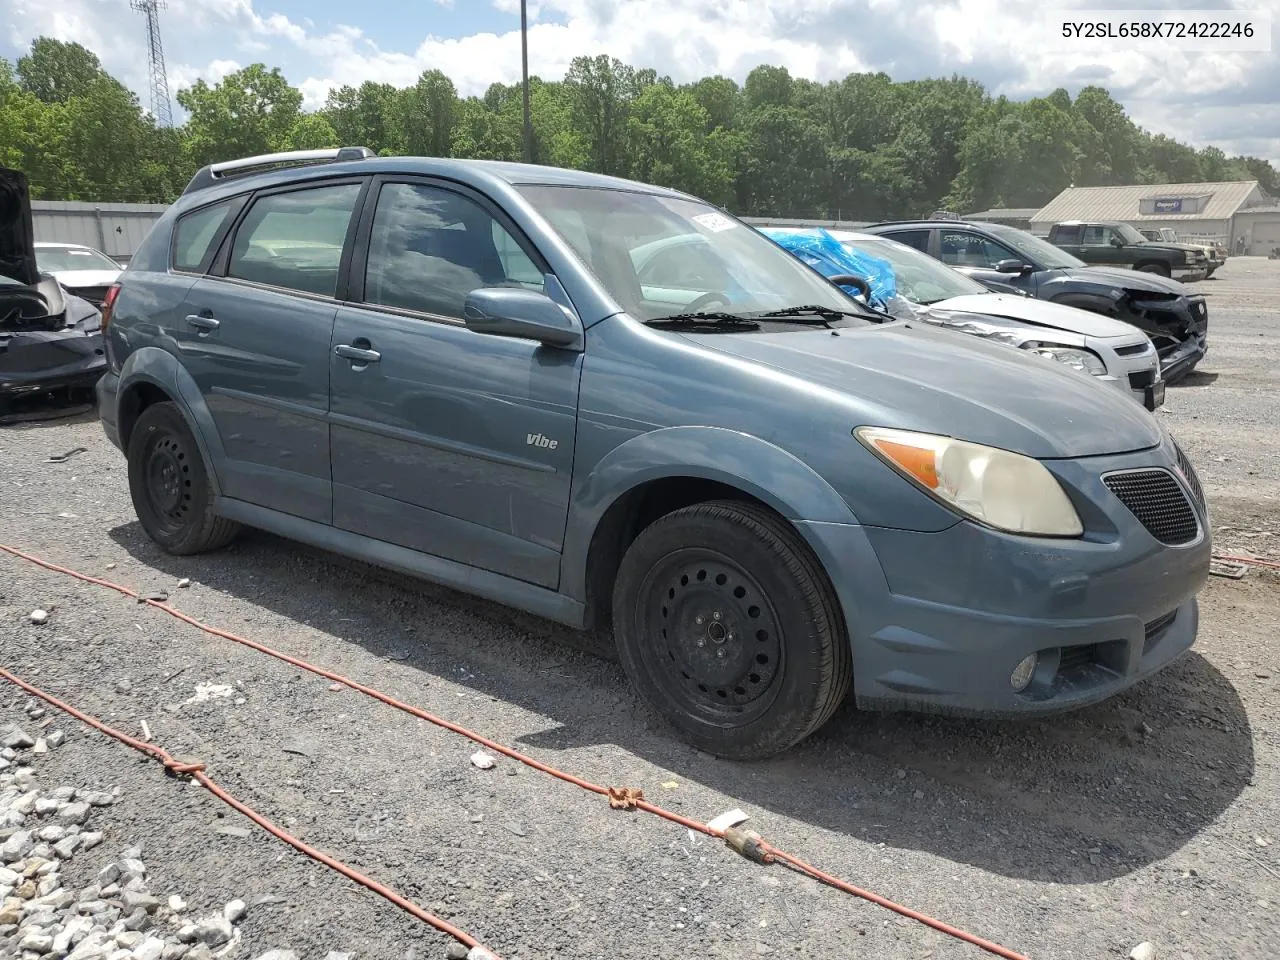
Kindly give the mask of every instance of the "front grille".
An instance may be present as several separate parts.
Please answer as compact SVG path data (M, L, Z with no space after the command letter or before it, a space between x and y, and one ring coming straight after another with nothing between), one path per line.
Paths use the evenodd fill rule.
M1195 512L1173 475L1162 469L1146 469L1111 474L1103 478L1105 484L1157 540L1168 545L1186 544L1196 539L1198 532L1198 523Z
M1119 347L1115 349L1116 354L1120 356L1126 356L1139 355L1147 352L1150 348L1149 340L1148 342Z
M1152 370L1131 373L1127 376L1131 389L1142 389L1152 384L1156 381L1156 372Z
M1175 442L1175 449L1178 467L1187 482L1198 505L1203 507L1206 502L1204 493L1199 478L1182 448Z

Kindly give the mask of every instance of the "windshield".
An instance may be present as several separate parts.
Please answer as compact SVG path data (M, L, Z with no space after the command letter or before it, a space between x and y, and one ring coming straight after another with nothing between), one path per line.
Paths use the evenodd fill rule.
M1116 223L1111 228L1128 244L1141 244L1147 242L1147 239L1136 229L1130 225L1125 223Z
M1025 231L996 224L992 224L985 227L990 234L1021 253L1039 263L1042 269L1053 269L1083 267L1085 263L1056 246Z
M98 251L90 248L74 247L37 247L35 251L39 269L43 272L55 273L61 271L90 270L120 270L119 265Z
M628 191L580 187L536 185L518 188L558 232L616 300L634 317L645 322L692 312L755 314L804 305L871 316L859 303L758 232L703 202ZM803 325L780 328L803 330Z
M837 234L842 244L854 251L888 261L893 268L897 294L915 303L927 305L954 297L990 293L989 289L930 256L902 243L883 237L860 234L848 237Z

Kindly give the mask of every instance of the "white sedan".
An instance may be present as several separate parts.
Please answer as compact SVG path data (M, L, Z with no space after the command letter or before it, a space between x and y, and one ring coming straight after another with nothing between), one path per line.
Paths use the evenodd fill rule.
M122 270L121 265L96 249L83 245L53 242L36 242L34 246L38 269L43 273L53 275L62 287L73 294L100 306L108 288L117 280Z

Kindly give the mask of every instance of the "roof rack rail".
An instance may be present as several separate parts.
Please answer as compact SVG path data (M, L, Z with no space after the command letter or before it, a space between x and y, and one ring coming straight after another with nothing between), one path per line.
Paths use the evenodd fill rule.
M183 195L207 188L236 174L245 174L260 168L293 165L308 165L316 163L350 161L376 157L376 153L366 146L290 151L259 155L209 164L199 170L183 190Z

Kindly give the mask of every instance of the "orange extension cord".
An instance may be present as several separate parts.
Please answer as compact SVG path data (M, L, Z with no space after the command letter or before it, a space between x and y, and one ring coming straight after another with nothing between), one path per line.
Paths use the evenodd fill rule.
M481 945L470 935L435 916L390 888L367 877L354 869L297 839L235 798L206 775L204 763L185 762L174 757L161 747L132 737L67 704L0 667L0 677L105 734L160 761L167 770L178 776L190 776L217 797L281 840L308 856L378 894L410 914L471 948Z
M825 872L753 835L734 830L721 831L631 795L631 791L604 787L562 771L447 720L397 700L373 688L258 643L204 623L160 601L145 598L132 589L61 566L0 543L0 550L50 571L112 590L136 601L143 602L205 632L242 645L342 685L464 737L495 752L585 790L630 805L687 828L727 842L750 859L763 863L782 863L812 879L885 908L1006 960L1029 960L1025 956L854 885ZM471 947L476 941L381 885L296 840L220 790L201 770L187 768L198 781L231 805L287 843L376 892L407 911ZM0 675L104 732L159 759L176 772L188 771L161 749L128 737L41 693L0 668Z

